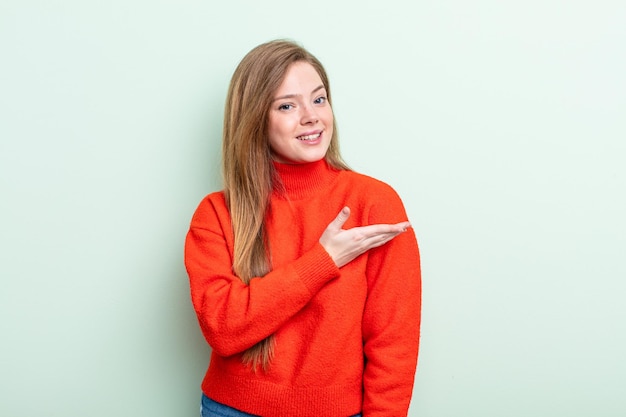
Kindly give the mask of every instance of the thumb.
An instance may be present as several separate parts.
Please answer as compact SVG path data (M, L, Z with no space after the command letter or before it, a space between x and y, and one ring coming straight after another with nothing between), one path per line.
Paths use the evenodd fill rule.
M343 226L350 216L350 210L347 206L342 208L342 209L334 220L330 223L329 228L331 228L335 230L341 230L342 226Z

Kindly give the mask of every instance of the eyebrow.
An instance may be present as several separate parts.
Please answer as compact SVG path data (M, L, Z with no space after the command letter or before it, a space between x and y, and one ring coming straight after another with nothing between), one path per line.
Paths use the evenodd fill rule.
M293 98L299 96L299 94L289 94L274 98L272 101L275 101L284 99ZM318 91L325 88L325 86L324 85L320 85L313 90L312 90L311 94L313 94Z

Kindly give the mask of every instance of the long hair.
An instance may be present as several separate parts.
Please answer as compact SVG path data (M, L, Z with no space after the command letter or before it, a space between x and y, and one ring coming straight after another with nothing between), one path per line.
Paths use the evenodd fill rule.
M276 40L256 46L240 62L234 73L229 86L225 108L223 134L222 165L225 195L231 218L234 237L234 248L233 271L246 285L254 277L262 277L271 270L270 249L266 233L265 220L269 207L269 199L276 182L276 178L267 133L270 105L290 66L297 62L306 62L313 66L319 75L327 92L328 100L332 104L327 74L322 65L312 54L294 42L283 40ZM243 362L255 371L260 366L267 371L274 354L275 337L271 336L243 352ZM349 169L339 154L336 125L333 119L333 133L325 159L335 169Z

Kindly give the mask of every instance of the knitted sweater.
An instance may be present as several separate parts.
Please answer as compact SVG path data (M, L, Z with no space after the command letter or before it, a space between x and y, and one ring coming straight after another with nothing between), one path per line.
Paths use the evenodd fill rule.
M190 281L192 302L203 333L212 350L210 364L202 384L203 393L214 400L245 412L266 417L346 417L362 411L364 417L387 417L406 416L411 397L418 352L421 300L420 264L417 243L412 228L385 245L369 251L339 269L318 241L322 233L345 205L351 208L351 214L343 229L379 223L396 223L407 220L401 200L391 187L375 179L350 171L336 171L323 161L300 165L275 164L285 189L273 193L266 222L271 254L272 271L246 285L232 272L233 254L233 237L229 215L222 192L212 193L202 200L193 217L185 246L185 261ZM254 371L242 364L241 353L270 335L276 335L275 355L268 371Z

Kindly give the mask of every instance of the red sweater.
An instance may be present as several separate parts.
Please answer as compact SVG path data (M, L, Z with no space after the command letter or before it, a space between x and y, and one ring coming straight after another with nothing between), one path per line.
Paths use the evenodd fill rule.
M339 269L319 242L320 235L345 205L351 208L351 215L344 228L380 223L395 223L408 220L401 201L391 186L355 172L332 170L323 160L312 164L298 165L275 164L286 192L273 194L267 225L271 253L272 270L262 278L253 278L248 286L232 273L233 239L229 214L222 192L210 194L202 201L194 215L186 241L185 261L190 280L192 301L204 336L212 348L211 362L202 384L203 393L214 400L248 413L268 417L346 417L362 411L364 417L387 417L406 416L411 397L418 352L421 300L420 264L417 243L412 228L383 246L369 251ZM268 371L253 372L242 364L241 352L272 334L276 337L275 356Z

